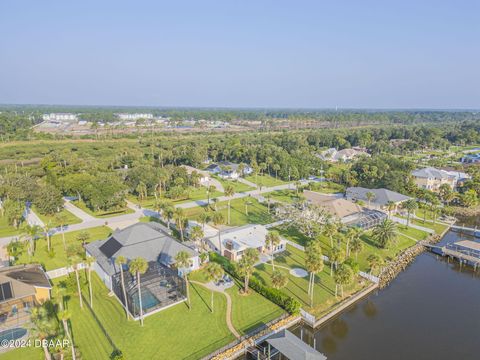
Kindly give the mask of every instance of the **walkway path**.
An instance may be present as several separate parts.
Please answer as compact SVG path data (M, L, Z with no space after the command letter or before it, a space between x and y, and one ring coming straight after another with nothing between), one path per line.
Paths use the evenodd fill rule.
M258 188L258 185L241 177L240 176L237 180L237 181L246 185L254 188Z
M28 224L32 226L35 225L42 227L42 228L46 226L45 225L44 223L33 210L29 207L28 207L25 209L24 216Z
M65 203L64 206L66 210L67 210L82 220L82 222L90 221L96 219L95 217L87 213L78 207L72 204L69 199L65 199Z
M436 232L432 229L413 224L410 221L409 227L426 232L432 234ZM407 220L405 219L394 216L391 216L391 220L392 220L403 225L407 225Z
M212 291L214 291L222 294L225 295L227 302L226 316L226 320L227 326L232 334L237 338L240 338L241 336L237 331L233 325L231 320L232 316L232 301L230 295L224 291L220 290L211 283L207 283L207 284L192 280L190 280L190 283L196 284L204 287Z

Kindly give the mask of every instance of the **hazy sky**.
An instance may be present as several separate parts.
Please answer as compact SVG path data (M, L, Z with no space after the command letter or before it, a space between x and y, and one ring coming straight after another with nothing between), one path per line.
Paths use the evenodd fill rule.
M480 108L480 1L405 0L397 1L339 0L291 1L235 0L158 1L14 0L0 0L0 103L185 106L258 107L443 108Z

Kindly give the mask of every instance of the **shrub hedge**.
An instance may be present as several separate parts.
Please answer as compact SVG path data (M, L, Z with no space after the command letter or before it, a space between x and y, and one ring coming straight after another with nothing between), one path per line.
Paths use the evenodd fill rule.
M261 282L254 277L250 277L249 286L254 290L263 296L279 306L291 314L295 315L299 314L301 306L300 302L277 289L263 285ZM224 269L229 274L240 281L244 280L238 273L235 264L231 262L226 258L216 253L212 252L210 255L210 260L220 264Z

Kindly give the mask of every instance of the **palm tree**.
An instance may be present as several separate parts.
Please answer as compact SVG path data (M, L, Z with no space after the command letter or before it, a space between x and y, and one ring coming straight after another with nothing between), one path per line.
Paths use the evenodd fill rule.
M248 295L249 289L249 280L254 268L255 263L259 260L259 254L257 249L251 248L247 248L244 252L241 258L238 263L238 270L240 275L244 277L244 293Z
M357 237L353 239L352 239L350 248L355 254L356 260L358 260L358 254L362 251L364 246L362 240L359 238L361 237Z
M138 199L141 203L147 196L147 187L145 183L141 181L140 181L135 190L136 191L138 196Z
M215 226L216 226L218 230L218 234L219 244L220 255L223 256L222 242L221 237L221 228L220 226L224 224L225 220L223 215L219 212L215 212L212 217L212 221Z
M337 234L338 230L338 228L336 224L332 222L328 222L324 227L323 231L324 235L328 237L330 240L330 244L332 248L333 246L333 237Z
M248 206L253 204L252 203L252 202L248 200L247 199L244 203L245 207L245 215L248 216Z
M265 198L267 201L267 208L269 214L270 212L270 207L271 199L271 195L272 194L268 193L266 195L265 193Z
M49 312L45 306L40 306L32 309L31 312L31 320L33 325L33 329L31 331L32 335L40 340L42 347L44 351L44 355L46 360L51 360L51 355L48 348L48 344L45 340L54 336L57 335L58 328L54 316Z
M367 257L367 262L369 263L370 269L370 274L371 274L375 271L373 270L379 269L383 266L384 262L383 258L379 255L375 253L373 253Z
M186 287L186 292L188 305L189 309L191 309L191 305L189 293L188 271L190 267L191 263L190 255L185 251L182 251L178 252L175 258L176 265L177 269L181 270L182 273L185 281Z
M217 263L213 262L209 262L205 268L205 272L206 280L209 282L214 282L214 283L220 280L224 275L224 271L221 265ZM213 314L214 308L214 301L213 303L214 298L213 289L211 291L211 311Z
M390 244L396 240L397 236L397 228L395 223L389 219L385 219L372 230L372 238L376 241L379 246L383 248L387 248Z
M265 246L270 249L272 269L275 270L274 261L274 253L275 247L279 245L281 240L280 237L279 233L276 231L269 231L265 239Z
M90 297L90 306L93 310L93 293L91 275L91 271L95 260L93 257L89 256L87 258L86 256L85 263L87 264L88 274L89 293Z
M278 270L274 270L271 276L272 287L276 289L280 289L285 287L288 283L288 276L283 272Z
M390 201L386 202L388 203L386 204L389 218L391 217L391 213L396 207L396 203L390 200Z
M172 219L173 219L175 212L175 208L172 206L167 206L164 210L165 215L167 219L167 227L170 231L170 224Z
M143 326L143 307L141 293L141 275L145 273L148 268L148 264L147 262L144 258L138 257L131 261L129 265L129 269L130 273L134 276L136 276L137 282L137 290L138 294L139 306L141 326Z
M198 245L199 241L201 243L204 237L204 232L200 226L196 225L197 226L193 226L190 231L190 239L192 239L198 247Z
M349 257L350 255L350 245L355 239L360 237L361 229L357 227L350 227L347 231L345 235L346 245L346 256Z
M67 288L62 284L58 284L60 285L54 287L55 291L55 297L57 301L59 308L58 317L62 322L63 327L66 335L70 342L71 349L72 353L72 359L75 360L76 358L76 354L73 339L71 336L68 325L68 321L71 317L71 312L64 308L64 301L67 294Z
M30 243L28 252L29 252L30 257L34 255L35 247L35 239L40 235L42 230L40 226L36 225L31 225L27 224L24 228L25 233L26 233Z
M182 243L184 240L184 226L186 218L184 212L182 208L176 208L174 213L174 217L177 228L180 232L181 238Z
M344 285L348 285L352 283L354 276L353 269L352 271L351 267L345 264L341 264L336 271L334 277L335 285L336 283L335 295L337 298L337 294L338 286L340 286L341 294L342 299L344 295L343 289Z
M64 247L64 251L66 251L66 243L65 239L64 226L65 226L67 222L67 218L65 214L66 213L60 213L56 214L55 219L56 223L59 225L62 236L62 239Z
M210 194L214 192L216 189L217 188L213 185L209 185L207 188L206 193L207 191L207 205L210 205Z
M319 241L310 241L305 250L305 266L307 270L310 274L308 292L307 292L310 296L310 306L313 307L315 277L315 275L323 270L324 265L321 247Z
M228 198L228 207L227 224L230 224L230 220L231 204L231 200L235 193L235 190L233 186L232 185L228 185L225 189L225 196L229 197Z
M204 211L200 214L199 218L201 223L202 223L202 228L204 232L205 230L205 226L211 219L211 215L208 211Z
M80 308L83 308L83 300L81 290L79 274L79 267L82 262L82 258L81 256L82 250L77 246L79 245L70 245L67 249L67 256L69 265L72 267L75 273L77 286L77 291L79 296L79 300Z
M301 187L301 182L297 180L297 182L296 180L294 184L295 186L296 194L297 198L299 194L300 185Z
M50 234L50 223L46 223L45 225L44 223L43 229L47 243L47 249L49 253L51 249Z
M414 213L418 206L417 202L413 199L409 199L403 203L402 207L407 210L407 222L406 226L408 227L410 223L410 217L412 213Z
M345 259L345 255L344 251L340 248L335 246L336 247L331 248L330 252L328 257L330 262L330 275L332 275L333 270L333 266L335 266L335 270L337 270L338 266L338 264L344 261Z
M370 209L371 205L371 201L375 200L376 194L370 191L365 194L367 195L365 195L368 202L368 206Z
M128 321L128 303L126 291L124 275L123 268L124 265L127 264L127 259L123 256L119 255L115 260L115 262L118 266L120 271L121 282L123 295L124 302L123 300L123 303Z

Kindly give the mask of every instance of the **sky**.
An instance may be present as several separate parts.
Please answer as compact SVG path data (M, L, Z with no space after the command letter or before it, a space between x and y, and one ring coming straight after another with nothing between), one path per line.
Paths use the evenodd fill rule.
M0 104L126 105L149 106L297 108L377 108L480 109L480 0L450 0L354 1L330 0L302 1L264 0L128 1L114 0L44 1L0 0Z

